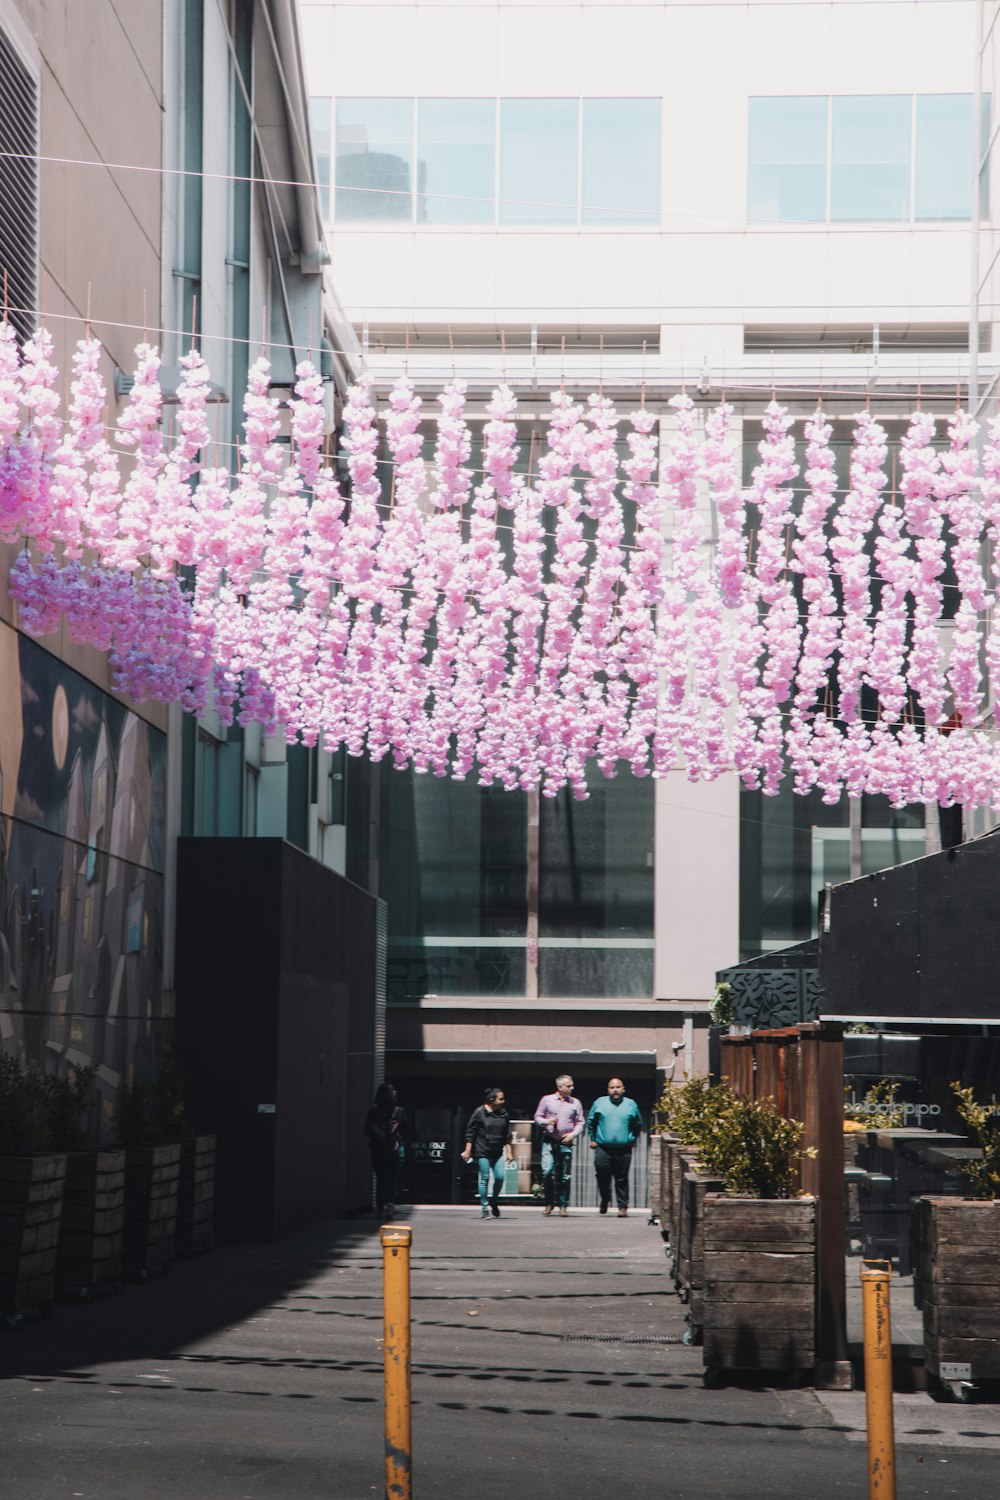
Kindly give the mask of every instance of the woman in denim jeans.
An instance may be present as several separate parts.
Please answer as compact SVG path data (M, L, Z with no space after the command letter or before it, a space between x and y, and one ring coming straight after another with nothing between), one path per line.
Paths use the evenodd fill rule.
M510 1123L505 1107L505 1097L501 1088L486 1089L484 1103L475 1110L469 1118L464 1149L461 1154L464 1161L476 1159L479 1175L478 1187L482 1219L501 1216L498 1201L504 1181L506 1163L513 1160ZM492 1199L489 1193L492 1182Z

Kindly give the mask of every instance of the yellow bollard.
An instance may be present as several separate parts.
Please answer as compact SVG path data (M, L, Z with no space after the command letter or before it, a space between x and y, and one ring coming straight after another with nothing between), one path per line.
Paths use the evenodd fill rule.
M385 1485L385 1500L412 1500L411 1432L410 1297L410 1251L412 1231L408 1226L393 1227L383 1225L379 1231L383 1255L384 1313Z
M869 1483L869 1500L896 1500L890 1301L891 1264L886 1261L863 1262L860 1270L863 1304L864 1362Z

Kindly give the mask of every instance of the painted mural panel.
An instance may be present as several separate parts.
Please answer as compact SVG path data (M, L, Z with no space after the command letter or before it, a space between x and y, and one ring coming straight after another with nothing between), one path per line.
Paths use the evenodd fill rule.
M166 737L28 638L0 624L0 1038L3 1048L52 1072L91 1063L97 1066L102 1118L106 1128L121 1079L151 1066L157 1029L162 1018L162 928Z

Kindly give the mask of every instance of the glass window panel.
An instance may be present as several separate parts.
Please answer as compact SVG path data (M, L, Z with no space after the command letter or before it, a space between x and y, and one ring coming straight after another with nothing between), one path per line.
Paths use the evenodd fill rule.
M973 165L973 96L968 94L918 95L916 104L915 216L919 220L966 220L971 217Z
M549 998L650 998L653 992L653 951L651 947L646 949L558 948L541 948L538 957L539 995Z
M431 99L418 102L417 221L435 224L469 224L492 223L494 217L495 101L482 99Z
M501 224L576 224L577 216L579 102L574 99L510 99L501 101L500 120L500 192L499 217Z
M910 218L910 167L912 104L911 96L855 96L833 97L832 112L831 217L833 221L896 221Z
M332 144L332 100L328 97L315 96L310 99L309 111L311 135L317 174L317 184L324 223L330 223L330 167Z
M381 819L380 894L388 903L388 987L393 999L412 998L427 994L505 995L525 993L527 913L527 808L525 795L385 768L381 775Z
M555 798L542 799L540 822L539 931L541 937L600 938L648 938L653 936L653 780L625 775L606 781L593 766L589 770L590 796L579 802L564 788Z
M826 97L750 98L749 107L748 220L758 222L819 222L826 218L826 186L828 101Z
M629 224L646 225L658 223L660 210L661 102L657 99L588 99L583 101L582 220L584 224Z
M410 220L412 215L413 133L413 105L410 99L345 99L336 100L336 215L339 222Z

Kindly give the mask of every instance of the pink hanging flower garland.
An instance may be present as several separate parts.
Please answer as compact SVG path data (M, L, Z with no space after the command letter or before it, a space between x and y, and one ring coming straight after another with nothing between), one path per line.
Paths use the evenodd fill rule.
M817 757L815 717L821 712L826 719L826 694L840 630L825 529L836 496L835 456L830 443L832 428L819 407L805 426L806 445L805 494L795 525L796 536L792 544L792 568L801 575L805 619L785 742L796 794L805 795L816 785L820 767ZM823 764L827 765L831 734L827 728L820 737Z
M941 473L936 489L956 540L950 552L960 596L952 638L950 663L947 676L955 707L963 725L970 728L979 722L982 710L980 616L986 609L985 585L980 558L984 520L982 504L977 494L978 464L974 443L979 427L964 411L958 410L949 418L949 449L941 457Z
M546 616L542 642L538 702L541 737L539 748L542 794L552 798L567 782L566 757L574 739L574 717L562 698L561 679L572 650L575 612L579 606L585 574L587 548L581 516L582 507L572 471L584 459L586 435L581 419L583 409L562 391L552 393L547 439L548 450L539 462L539 490L544 506L555 511L554 555L546 588Z
M434 548L437 556L440 596L434 620L435 647L428 672L428 682L432 697L426 745L429 768L437 778L447 774L455 714L454 696L459 645L470 608L468 593L468 559L462 537L463 510L470 496L472 477L468 466L473 442L465 417L466 383L454 382L438 397L442 410L438 422L436 454L436 487L433 494L435 513L429 524L434 530Z
M619 610L620 629L615 651L625 678L633 687L630 709L620 755L629 761L633 775L649 774L651 743L655 731L658 689L656 613L662 597L662 568L664 545L660 491L655 479L658 450L657 423L653 413L642 407L630 415L631 428L626 437L629 454L622 463L627 479L623 494L635 507L634 543L628 558Z

